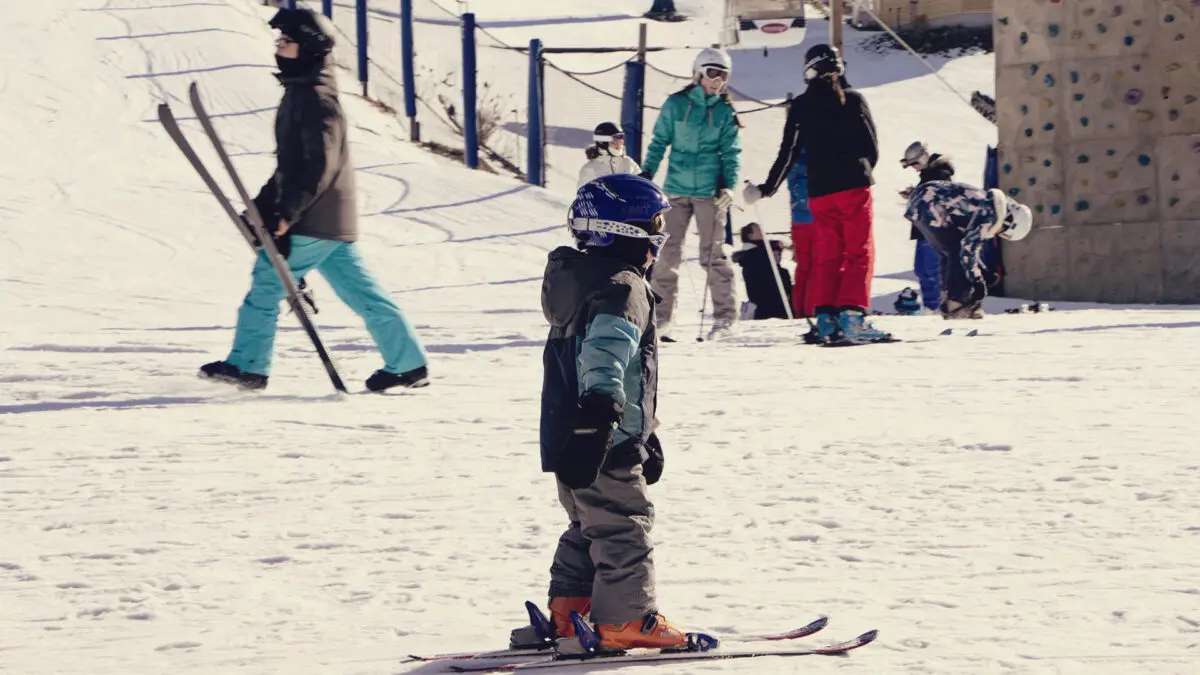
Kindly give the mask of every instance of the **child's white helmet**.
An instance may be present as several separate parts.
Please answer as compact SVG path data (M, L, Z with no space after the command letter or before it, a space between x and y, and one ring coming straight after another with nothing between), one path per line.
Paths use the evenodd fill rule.
M985 233L986 237L998 236L1009 241L1018 241L1028 236L1032 229L1032 213L1029 207L1011 199L1001 191L993 188L989 190L997 215L995 223Z

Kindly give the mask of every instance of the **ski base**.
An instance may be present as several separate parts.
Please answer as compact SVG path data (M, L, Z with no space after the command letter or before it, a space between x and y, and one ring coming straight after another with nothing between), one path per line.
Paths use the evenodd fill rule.
M553 641L549 641L541 644L518 648L512 648L489 651L468 651L426 655L410 654L404 662L425 662L459 660L494 660L498 659L542 656L556 645ZM778 633L755 634L722 638L723 643L746 643L759 641L772 642L792 640L810 636L824 629L828 625L829 617L821 616L804 626ZM537 608L529 610L532 617ZM527 609L534 603L526 602Z
M878 630L870 630L850 640L818 648L801 650L793 649L783 649L740 651L724 651L718 648L705 651L681 652L619 653L610 655L598 653L572 657L554 656L521 663L478 664L455 663L448 666L452 672L507 672L577 666L581 664L655 664L681 661L722 660L771 657L785 657L827 655L841 655L869 644L877 638Z

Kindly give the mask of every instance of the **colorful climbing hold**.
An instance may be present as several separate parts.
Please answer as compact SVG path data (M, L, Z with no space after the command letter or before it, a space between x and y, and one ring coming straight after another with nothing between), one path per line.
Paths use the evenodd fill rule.
M1026 128L1024 132L1024 135L1028 138L1033 136L1033 129L1031 128Z
M1020 33L1019 39L1022 45L1028 44L1029 38L1028 33L1024 31Z
M1002 17L999 19L999 23L1006 26L1009 25L1009 18L1007 17Z
M1089 118L1085 116L1080 118L1080 120L1081 126L1085 127L1089 126L1090 122Z
M1105 24L1101 23L1096 25L1096 31L1101 34L1107 33L1108 28Z
M1085 95L1081 93L1077 93L1073 95L1073 99L1076 101L1080 101L1084 100L1085 96Z
M1072 84L1078 83L1079 79L1079 75L1078 71L1071 71L1070 76L1070 80Z
M1125 103L1129 105L1135 105L1142 101L1144 93L1141 89L1134 88L1127 91L1124 96Z
M1049 159L1047 159L1043 161L1043 165L1044 167L1048 167L1052 166L1052 161Z
M1043 213L1044 211L1044 207L1042 204L1039 204L1035 205L1034 210L1039 214Z
M1003 171L1007 176L1007 174L1011 174L1013 168L1011 164L1010 163L1006 163L1003 167Z
M1085 200L1078 200L1075 204L1076 211L1085 211L1090 208L1090 204Z
M1048 25L1048 32L1051 38L1055 38L1059 36L1060 30L1060 26L1056 23L1052 23Z
M1119 198L1115 198L1113 202L1113 206L1117 208L1123 208L1126 204L1125 200Z
M1152 111L1145 109L1137 109L1134 114L1135 119L1142 122L1149 121L1153 119L1155 115Z
M1138 163L1142 166L1148 166L1151 162L1151 158L1145 154L1140 154L1137 159Z
M1110 148L1106 151L1106 155L1112 157L1110 156L1115 156L1115 150Z
M1164 23L1173 23L1175 20L1175 16L1169 13L1164 16Z
M1136 201L1138 205L1144 206L1150 203L1150 196L1142 194L1137 197Z
M1127 46L1131 46L1134 44L1135 40L1133 36L1129 36L1127 35L1124 39L1124 44Z
M1047 74L1044 78L1044 84L1048 87L1054 87L1056 80L1052 74Z
M1086 154L1082 154L1077 156L1077 163L1081 164L1085 164L1089 162L1090 158Z
M1061 206L1057 204L1053 204L1052 206L1051 204L1051 212L1052 214L1056 214L1060 213L1061 209Z
M1054 128L1054 124L1052 123L1046 123L1043 127L1044 131L1052 131Z
M1028 114L1029 110L1028 111L1028 106L1024 104L1020 105L1019 110L1022 115Z

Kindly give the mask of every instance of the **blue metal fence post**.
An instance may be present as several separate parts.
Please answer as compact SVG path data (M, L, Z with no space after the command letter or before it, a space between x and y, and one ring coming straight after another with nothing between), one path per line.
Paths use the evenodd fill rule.
M543 98L542 61L543 57L541 40L535 38L530 41L529 52L529 80L527 128L528 132L527 173L527 183L541 186L545 186L543 162L544 157L543 132Z
M477 75L475 34L476 22L474 13L464 13L462 17L463 101L463 125L465 141L465 160L468 167L474 169L479 167L479 149L477 107Z
M322 10L324 15L328 18L332 19L333 0L322 0Z
M420 128L416 118L415 74L414 69L414 46L412 0L401 0L401 50L402 76L404 93L405 113L409 120L411 139L416 142L420 142Z
M627 155L636 162L640 164L642 160L642 136L645 63L634 60L625 63L625 71L624 88L621 109L621 128L625 135L625 146Z
M362 87L362 94L365 98L368 94L368 29L367 0L356 0L356 16L358 51L358 77Z

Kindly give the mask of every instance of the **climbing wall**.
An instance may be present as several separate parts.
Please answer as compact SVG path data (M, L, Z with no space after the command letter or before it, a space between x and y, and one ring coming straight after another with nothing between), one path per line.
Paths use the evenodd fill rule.
M1113 302L1200 302L1200 0L1009 0L995 3L1000 188L1035 211L1035 231L1028 239L1004 245L1009 295L1050 299Z

